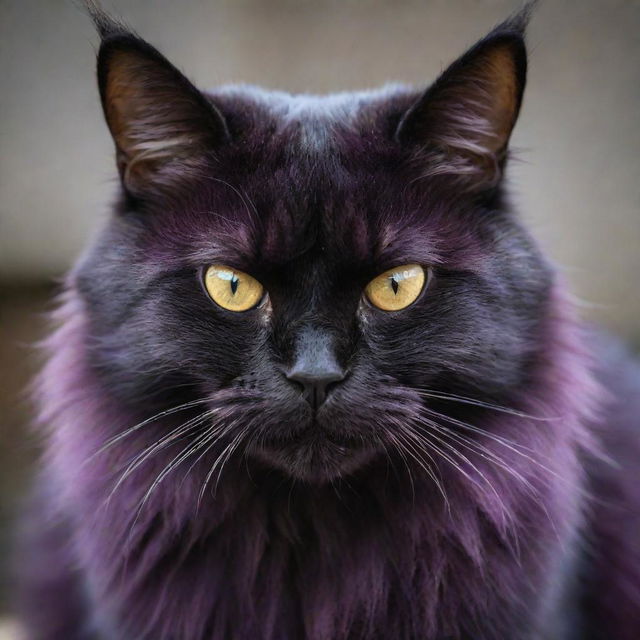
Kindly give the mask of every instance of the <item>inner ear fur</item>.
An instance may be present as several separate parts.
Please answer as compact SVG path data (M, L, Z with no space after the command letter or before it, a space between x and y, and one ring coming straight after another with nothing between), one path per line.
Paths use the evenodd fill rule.
M503 31L499 27L450 66L404 115L396 133L397 139L419 153L423 175L451 175L470 189L480 189L495 185L500 179L510 137L519 112L526 79L526 50L522 32L511 29Z
M104 37L98 57L98 79L105 117L116 146L117 162L125 188L136 196L174 185L178 181L197 171L208 154L229 137L224 118L212 102L196 89L191 82L156 50L135 35L121 32Z

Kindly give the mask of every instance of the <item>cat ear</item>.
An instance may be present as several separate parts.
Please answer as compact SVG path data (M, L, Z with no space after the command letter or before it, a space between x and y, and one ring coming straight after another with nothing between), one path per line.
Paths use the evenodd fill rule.
M421 166L422 175L449 175L458 180L462 187L471 190L480 190L495 186L501 178L508 142L519 112L526 79L526 54L524 35L531 8L530 4L525 9L497 27L449 67L437 80L409 109L401 119L396 134L401 143L416 150Z
M230 137L224 118L212 102L194 87L189 80L170 63L154 48L122 25L90 5L90 11L102 40L98 56L98 79L104 114L116 146L117 161L124 186L135 197L174 189L178 182L197 172L212 151Z

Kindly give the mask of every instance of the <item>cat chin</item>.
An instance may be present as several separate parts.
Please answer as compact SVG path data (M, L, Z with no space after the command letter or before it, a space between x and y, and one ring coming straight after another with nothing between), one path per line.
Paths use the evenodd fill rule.
M283 472L299 481L315 484L325 484L342 477L350 475L364 467L380 453L375 447L361 443L340 443L331 439L325 434L319 432L305 435L291 442L280 442L264 443L251 449L250 454L263 464Z

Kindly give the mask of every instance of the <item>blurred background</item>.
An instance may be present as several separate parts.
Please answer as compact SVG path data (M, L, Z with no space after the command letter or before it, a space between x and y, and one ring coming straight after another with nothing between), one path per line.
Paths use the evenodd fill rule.
M107 212L116 186L112 144L102 118L94 74L97 40L90 22L74 0L0 0L0 640L19 637L5 613L12 585L6 569L12 517L26 487L37 444L26 428L31 410L26 389L39 360L34 344L46 333L45 311L49 309L56 285ZM510 166L510 182L520 214L567 277L588 319L602 324L637 348L640 344L640 0L548 0L539 5L529 30L530 73L523 111L512 141L520 159ZM245 82L292 91L320 93L376 86L394 80L426 86L453 59L521 4L511 0L104 0L104 7L125 20L203 88L230 82Z

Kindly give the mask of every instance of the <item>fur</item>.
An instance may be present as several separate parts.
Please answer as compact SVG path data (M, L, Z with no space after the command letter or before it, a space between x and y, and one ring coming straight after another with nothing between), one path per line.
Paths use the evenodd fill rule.
M636 484L619 478L605 460L620 450L600 434L616 405L603 389L606 373L573 313L562 283L508 206L502 178L507 161L506 146L524 88L524 17L504 22L425 93L405 87L327 97L296 96L247 87L229 87L194 98L194 88L149 45L100 14L99 75L107 120L116 143L123 188L113 215L69 276L38 386L39 421L46 443L42 475L25 532L21 602L30 637L39 640L373 640L377 639L570 640L578 627L597 637L636 638L640 568L636 538L599 520L601 487L621 526L638 522L621 514L638 509ZM284 374L301 338L317 330L349 373L315 412ZM434 276L414 305L393 314L377 310L361 296L366 283L387 268L409 263L428 265ZM204 267L227 263L260 279L269 296L258 308L237 315L216 307L201 285ZM480 137L469 134L487 85L502 81L475 58L507 42L513 56L503 70L511 102L483 107ZM153 91L131 107L135 137L123 133L112 88L134 100L160 77L162 105L155 109ZM111 84L112 67L126 53L127 89ZM427 125L435 103L446 136L435 140ZM185 139L196 140L197 162L184 161ZM623 449L637 446L637 431L625 424ZM144 56L145 86L134 87L138 57ZM626 603L616 612L599 585ZM491 76L469 86L469 68ZM167 134L167 117L178 123L179 137ZM165 109L175 91L175 111Z

